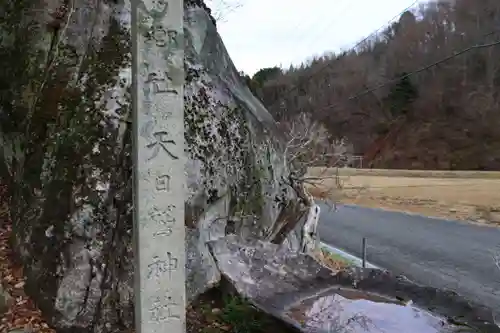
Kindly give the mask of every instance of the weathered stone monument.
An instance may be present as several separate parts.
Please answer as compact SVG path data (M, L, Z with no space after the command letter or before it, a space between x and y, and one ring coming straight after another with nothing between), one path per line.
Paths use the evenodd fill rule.
M53 326L61 332L123 332L141 322L152 332L164 324L175 333L183 324L183 303L192 301L201 293L218 284L221 278L220 266L210 249L209 243L233 234L240 240L258 240L285 245L292 251L299 251L306 244L303 225L312 208L301 196L301 187L290 175L289 165L284 155L284 141L270 114L243 83L222 42L208 8L199 0L185 0L182 8L174 1L150 0L142 2L133 10L129 1L114 0L69 2L55 0L46 2L12 2L11 14L0 23L0 28L6 36L0 57L10 65L0 78L10 94L0 94L3 121L0 130L2 144L0 170L9 186L15 249L25 268L26 290ZM137 244L141 251L138 259L133 248L133 202L136 202ZM137 93L137 117L132 117L131 93ZM134 273L139 275L142 293L135 296ZM182 177L174 172L184 167L186 185L184 190ZM182 269L186 268L186 295L184 300ZM131 12L138 28L131 33ZM167 316L182 318L159 324ZM132 153L132 142L137 137L137 150ZM183 99L185 104L184 116L179 108ZM138 60L132 64L132 47ZM22 121L28 114L31 126ZM136 296L139 310L134 317ZM164 298L159 300L147 298L152 295ZM178 304L167 309L169 302ZM185 239L185 255L181 249Z
M135 176L134 201L136 277L135 292L136 332L141 333L169 332L180 333L185 332L185 239L184 216L185 163L184 150L184 104L183 95L184 75L183 0L137 0L132 3L132 46L134 92L133 96L135 147Z

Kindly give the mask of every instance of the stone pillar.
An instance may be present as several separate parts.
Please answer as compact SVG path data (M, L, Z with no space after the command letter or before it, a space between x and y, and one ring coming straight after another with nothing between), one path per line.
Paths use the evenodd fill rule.
M134 0L132 9L133 66L133 78L135 149L135 179L134 202L135 206L136 294L136 329L138 333L185 333L185 284L184 169L185 162L184 151L183 91L184 77L183 6L183 0Z

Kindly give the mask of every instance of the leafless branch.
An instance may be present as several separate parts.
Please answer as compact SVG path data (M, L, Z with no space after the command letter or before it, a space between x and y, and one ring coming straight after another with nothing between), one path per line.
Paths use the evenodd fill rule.
M242 0L211 0L206 2L211 9L213 16L217 22L226 22L228 15L235 11L243 6Z
M332 201L333 196L331 192L341 188L341 184L338 172L335 168L348 164L350 154L347 143L345 139L335 140L331 140L329 131L321 123L314 121L308 114L302 113L289 120L280 122L279 126L283 131L287 138L285 149L286 162L291 169L292 179L295 183L301 184L301 186L308 185L314 189L314 196ZM335 179L335 186L326 190L320 188L323 182L329 179ZM310 167L323 168L319 173L315 170L315 175L307 175ZM332 169L336 172L332 176Z
M330 135L325 127L321 124L312 120L308 114L302 113L288 121L284 121L279 124L282 129L288 138L286 145L285 152L288 163L295 164L303 171L308 167L321 165L325 165L332 167L338 164L345 158L346 149L345 140L337 140L330 143Z

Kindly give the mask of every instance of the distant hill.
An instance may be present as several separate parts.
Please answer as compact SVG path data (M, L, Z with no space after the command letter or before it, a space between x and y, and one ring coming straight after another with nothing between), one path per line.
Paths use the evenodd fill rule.
M267 68L260 71L252 78L246 76L247 83L278 120L303 112L309 113L317 120L321 121L335 137L347 137L354 145L356 152L364 155L376 168L500 170L500 45L473 49L446 61L442 60L476 44L489 44L500 41L500 0L483 0L479 1L457 0L453 1L432 2L416 11L404 13L398 21L351 52L326 55L289 69ZM413 72L439 62L439 64L418 72Z

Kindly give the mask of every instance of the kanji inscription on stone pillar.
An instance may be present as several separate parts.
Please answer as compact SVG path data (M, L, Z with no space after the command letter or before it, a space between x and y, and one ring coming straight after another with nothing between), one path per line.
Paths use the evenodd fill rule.
M183 0L132 0L133 78L135 184L134 188L136 277L136 332L141 333L185 333L185 255L184 204L184 109L183 95L184 73L183 9Z

